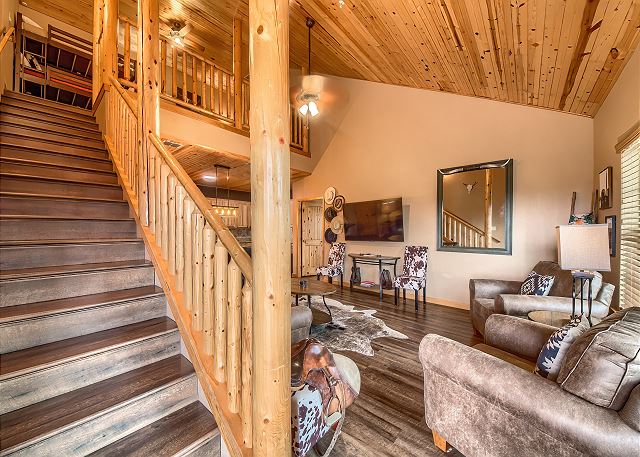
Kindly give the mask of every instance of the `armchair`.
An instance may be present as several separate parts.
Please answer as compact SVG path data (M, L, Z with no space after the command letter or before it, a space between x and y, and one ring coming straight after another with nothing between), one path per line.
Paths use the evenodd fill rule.
M475 330L481 334L485 334L485 322L491 314L503 314L524 317L531 311L541 310L571 313L572 309L572 297L573 280L570 272L561 269L555 262L541 261L532 270L542 275L551 275L556 278L548 296L523 295L519 294L521 282L490 279L471 279L469 283L470 293L470 306L472 323ZM615 287L607 283L598 284L594 280L594 286L599 286L598 292L594 296L592 311L592 317L603 318L608 315Z
M316 273L317 279L319 280L321 276L328 276L329 283L332 283L334 277L339 276L341 281L341 288L343 287L344 269L344 263L346 252L346 243L334 243L331 247L329 253L328 265L318 267Z
M437 335L426 335L422 341L419 352L424 374L425 421L432 431L437 446L445 450L448 442L465 455L502 457L518 455L537 456L608 456L637 455L640 448L640 385L636 386L625 404L619 411L598 406L566 391L556 382L540 377L525 369L531 365L555 328L505 315L492 315L486 322L486 344L470 347Z

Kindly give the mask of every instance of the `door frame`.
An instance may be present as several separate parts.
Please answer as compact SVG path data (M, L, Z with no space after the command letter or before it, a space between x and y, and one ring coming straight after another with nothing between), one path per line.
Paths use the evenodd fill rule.
M296 238L297 242L296 257L296 267L297 277L302 277L302 203L320 200L322 203L322 213L321 217L322 221L322 255L324 260L325 250L324 232L326 229L324 215L325 206L324 201L324 197L319 197L296 199L296 206L298 214L296 219L297 223L297 233Z

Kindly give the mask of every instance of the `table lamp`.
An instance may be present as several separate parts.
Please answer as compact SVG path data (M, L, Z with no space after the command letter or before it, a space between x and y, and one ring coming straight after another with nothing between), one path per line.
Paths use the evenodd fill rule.
M610 271L609 236L607 224L586 224L582 225L564 225L557 227L557 241L559 266L564 270L571 270L574 283L572 298L572 319L575 315L577 290L576 286L579 281L581 315L584 314L584 284L588 285L587 301L588 305L588 320L591 325L592 291L592 282L595 271Z

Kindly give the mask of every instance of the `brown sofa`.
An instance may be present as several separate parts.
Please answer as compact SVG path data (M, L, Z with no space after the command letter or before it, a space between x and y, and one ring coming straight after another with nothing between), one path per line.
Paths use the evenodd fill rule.
M538 310L557 311L570 313L572 309L572 296L573 280L570 271L562 270L557 263L548 261L540 261L532 270L541 275L551 275L556 278L548 296L520 295L519 293L522 282L491 279L471 279L469 283L471 316L474 329L484 335L485 322L491 314L505 314L522 317L526 317L529 312ZM608 315L615 287L609 283L604 283L598 278L593 285L598 290L593 299L592 308L592 317L603 318Z
M486 322L486 343L472 348L440 336L431 334L424 337L419 352L424 372L425 421L434 433L434 440L439 447L446 448L448 442L467 457L482 456L500 457L529 456L587 456L614 457L640 455L640 388L637 371L633 373L635 386L620 408L615 409L599 406L569 392L558 383L541 377L531 372L537 356L550 335L555 329L549 326L506 315L492 315ZM605 372L591 371L608 380L607 375L617 369L607 365ZM638 370L638 354L635 363L630 365L629 371ZM585 381L587 389L595 389L593 381ZM636 321L640 323L640 308L636 308ZM635 334L640 335L637 322Z

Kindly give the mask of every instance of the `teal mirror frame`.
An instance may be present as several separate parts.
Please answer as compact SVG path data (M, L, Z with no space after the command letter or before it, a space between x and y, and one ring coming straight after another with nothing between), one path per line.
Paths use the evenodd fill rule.
M496 161L443 169L437 169L437 251L469 253L504 255L512 255L512 226L513 204L513 159L506 159ZM497 248L475 247L467 247L447 246L443 244L442 236L443 210L443 176L463 172L492 168L504 168L506 170L505 221L505 238L504 247Z

